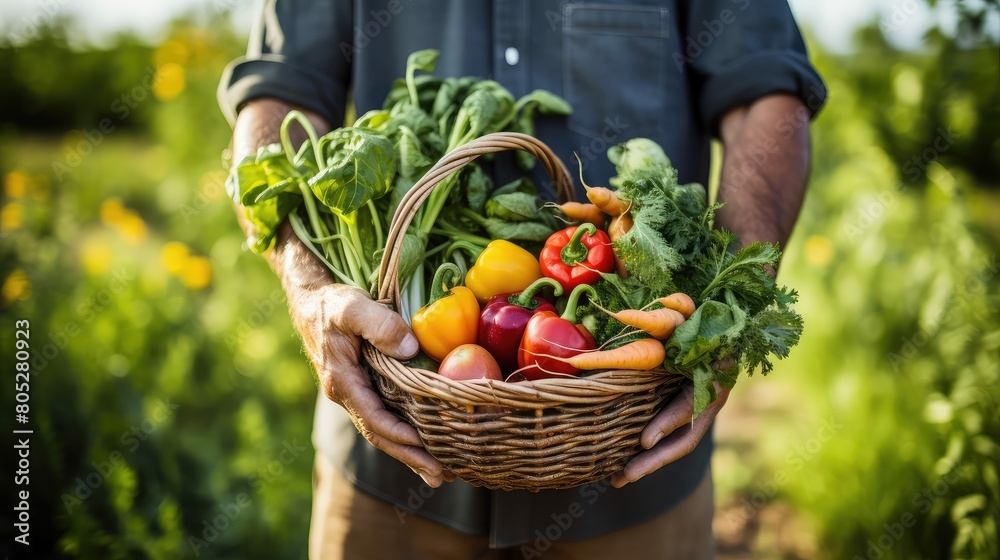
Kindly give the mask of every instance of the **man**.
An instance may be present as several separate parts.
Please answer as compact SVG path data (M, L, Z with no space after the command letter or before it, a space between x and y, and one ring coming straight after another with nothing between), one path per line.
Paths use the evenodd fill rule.
M825 88L810 62L785 0L658 0L572 4L551 0L437 1L425 0L269 0L245 58L230 66L220 85L220 103L234 121L234 161L278 139L278 124L291 108L303 109L321 134L341 124L350 93L358 114L379 107L410 52L427 48L439 49L438 76L474 75L496 79L518 97L539 87L561 95L574 106L573 116L540 121L536 135L566 161L579 152L590 183L602 183L615 174L604 153L612 145L643 135L660 143L679 171L681 182L708 182L711 137L720 137L724 148L719 199L728 204L717 215L718 224L735 232L744 244L756 240L786 243L801 205L809 167L808 121L825 101ZM691 424L692 395L683 394L651 421L641 436L645 450L609 481L577 489L539 492L491 492L454 480L423 448L415 430L386 409L372 388L358 354L361 337L390 355L405 359L418 351L417 342L401 318L356 289L339 285L285 225L267 257L287 293L292 316L321 383L313 437L317 450L310 556L317 558L628 558L637 557L704 558L712 556L711 423L729 395L727 391Z

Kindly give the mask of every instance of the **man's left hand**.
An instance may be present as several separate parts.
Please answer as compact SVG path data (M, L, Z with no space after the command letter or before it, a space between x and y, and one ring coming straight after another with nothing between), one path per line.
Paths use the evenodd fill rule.
M646 425L640 437L641 446L647 450L636 455L627 464L624 470L611 476L612 485L618 488L635 481L692 452L707 432L719 411L727 401L730 391L716 383L717 399L713 402L692 422L694 401L693 388L689 385Z

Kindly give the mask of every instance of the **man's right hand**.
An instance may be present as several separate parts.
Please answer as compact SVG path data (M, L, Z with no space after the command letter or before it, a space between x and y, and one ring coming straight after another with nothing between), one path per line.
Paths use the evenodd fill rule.
M360 432L367 441L410 467L430 486L438 487L444 479L442 465L425 450L415 429L386 409L378 394L373 389L369 376L361 366L360 351L361 339L367 340L380 351L398 359L409 359L418 353L419 347L417 340L401 317L384 305L374 302L365 291L355 287L338 284L328 284L296 294L289 299L294 325L301 335L306 350L317 372L325 395L345 409Z
M287 295L294 323L302 338L305 349L314 366L326 396L344 408L360 432L368 442L410 467L430 486L437 487L445 480L454 480L454 475L443 471L443 466L425 450L415 429L386 409L361 364L360 347L362 337L384 353L400 359L410 358L418 352L418 343L402 318L385 306L372 301L363 289L334 283L329 271L294 234L286 221L277 233L274 248L264 254L279 278ZM238 162L264 145L278 141L278 132L284 116L294 108L278 100L265 98L251 101L240 111L234 128L233 161ZM330 130L329 124L316 114L303 110L320 135ZM241 207L236 210L242 225L247 228Z

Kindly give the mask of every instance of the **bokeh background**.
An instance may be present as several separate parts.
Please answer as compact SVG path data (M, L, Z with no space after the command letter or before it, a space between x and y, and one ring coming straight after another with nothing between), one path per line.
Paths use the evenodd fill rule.
M316 388L288 319L278 283L261 258L247 252L224 191L224 153L231 132L216 105L216 83L225 64L242 53L255 7L227 0L191 0L153 3L49 0L0 7L0 227L0 345L10 377L15 319L31 320L32 538L38 558L303 558L308 530L312 455L309 437ZM741 381L718 421L716 532L723 558L997 558L1000 490L1000 319L997 314L1000 187L1000 21L996 1L929 3L919 0L824 3L799 0L791 4L808 36L811 56L829 85L830 101L813 126L813 178L801 220L786 251L780 280L798 289L807 328L801 345L767 377ZM12 541L9 507L0 512L4 550ZM13 409L13 384L4 382L4 409Z

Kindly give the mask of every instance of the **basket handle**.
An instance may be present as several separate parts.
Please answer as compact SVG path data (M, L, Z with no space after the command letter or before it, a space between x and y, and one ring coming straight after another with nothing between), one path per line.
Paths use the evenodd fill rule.
M548 146L536 138L521 133L499 132L485 135L459 147L445 155L404 195L394 215L387 235L386 248L381 260L378 279L378 298L396 304L400 298L398 271L403 243L403 238L417 211L433 190L449 176L480 156L486 154L520 149L530 154L540 161L554 184L557 197L562 203L573 199L573 182L567 168Z

